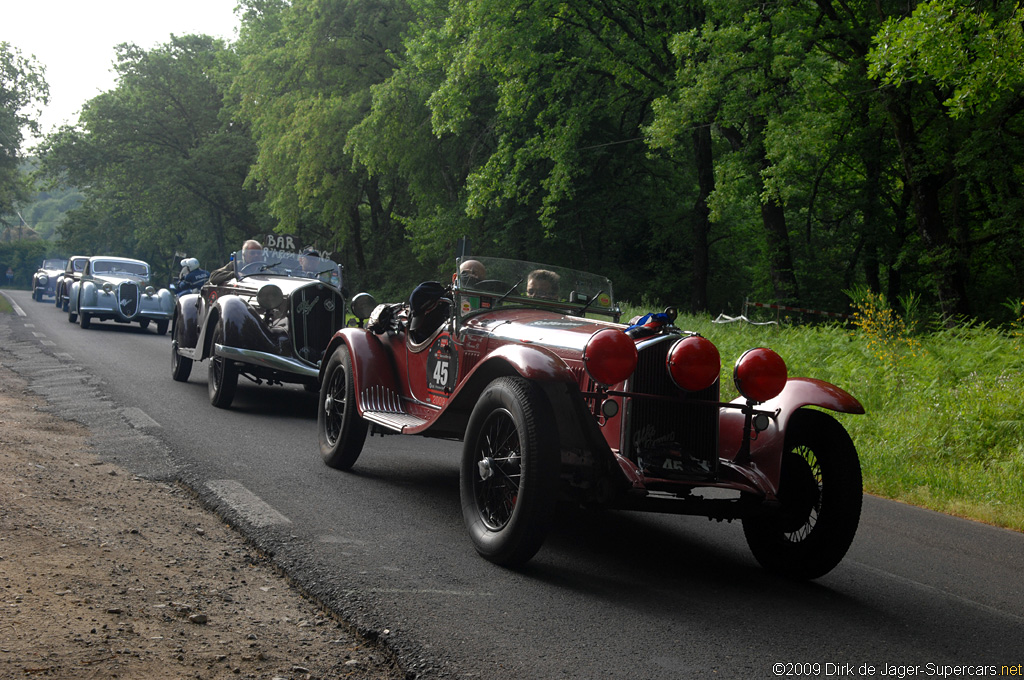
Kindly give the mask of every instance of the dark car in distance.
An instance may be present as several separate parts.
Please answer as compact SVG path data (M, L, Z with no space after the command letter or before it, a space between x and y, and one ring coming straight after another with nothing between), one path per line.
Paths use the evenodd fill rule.
M69 292L72 284L80 279L83 272L89 259L89 256L76 255L68 259L63 272L57 276L55 287L55 304L57 308L67 312L69 307Z
M336 330L345 325L345 301L341 291L341 267L329 259L287 251L286 250L239 251L232 256L228 280L218 280L216 271L199 292L182 295L176 302L172 336L172 378L180 383L188 380L194 362L208 360L208 390L210 402L216 407L227 408L233 402L239 377L244 377L256 384L301 384L311 391L318 390L321 364L327 344Z
M33 274L32 283L32 299L38 302L42 302L44 297L55 296L55 289L58 277L63 273L67 264L67 260L58 258L46 258L42 263L38 270Z
M649 315L631 325L617 323L620 313L608 278L569 269L507 259L475 257L486 278L454 276L451 283L428 282L415 289L408 302L379 305L364 292L353 299L352 310L366 327L339 329L326 350L318 409L318 437L321 456L333 469L350 470L361 453L367 433L418 435L462 441L460 494L464 521L477 553L506 567L520 565L536 554L563 502L586 507L675 513L741 521L748 546L763 567L799 579L817 578L834 568L848 551L859 522L862 494L860 465L854 444L838 420L818 409L863 414L857 399L835 386L813 378L790 378L784 361L769 348L752 348L737 359L731 375L741 397L727 403L720 400L721 358L712 341L676 327L674 310Z

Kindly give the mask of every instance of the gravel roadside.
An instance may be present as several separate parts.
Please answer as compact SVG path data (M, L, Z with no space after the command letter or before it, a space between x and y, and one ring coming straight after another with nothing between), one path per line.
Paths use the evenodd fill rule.
M184 488L139 477L95 454L96 441L85 426L57 417L14 370L19 357L0 346L0 672L0 677L97 678L342 678L388 680L407 677L386 649L364 638L295 588L279 570Z

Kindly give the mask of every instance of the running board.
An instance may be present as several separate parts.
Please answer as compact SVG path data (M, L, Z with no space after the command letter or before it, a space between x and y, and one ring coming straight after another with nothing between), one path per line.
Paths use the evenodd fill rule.
M397 413L378 411L364 411L362 417L368 421L400 433L406 428L413 428L425 424L427 421L418 417L403 413Z
M413 428L425 424L426 420L406 413L400 395L389 388L379 385L375 385L361 391L360 398L363 418L368 421L400 433L406 428Z

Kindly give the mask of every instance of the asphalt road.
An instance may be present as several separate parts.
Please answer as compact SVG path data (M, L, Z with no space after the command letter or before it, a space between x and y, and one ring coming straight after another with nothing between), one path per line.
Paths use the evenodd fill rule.
M206 364L196 364L187 384L170 379L170 337L105 321L83 331L55 308L18 291L9 294L26 316L0 315L0 341L20 374L62 414L94 424L110 459L152 479L182 479L265 551L303 587L365 631L385 638L418 677L497 678L875 677L997 675L1024 662L1024 535L867 496L860 530L846 559L831 573L813 583L792 583L764 574L748 552L740 525L695 518L612 512L563 516L539 554L520 572L497 567L476 556L463 527L458 501L459 443L398 436L370 438L352 473L333 471L321 462L316 444L315 397L295 387L240 386L232 410L213 409L206 398ZM129 423L133 436L103 434L105 422Z

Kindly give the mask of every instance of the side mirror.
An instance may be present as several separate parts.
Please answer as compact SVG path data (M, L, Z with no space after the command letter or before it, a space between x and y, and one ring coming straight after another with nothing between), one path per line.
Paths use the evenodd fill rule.
M350 306L352 312L361 322L370 317L377 305L376 301L372 295L368 293L359 293L352 298Z

